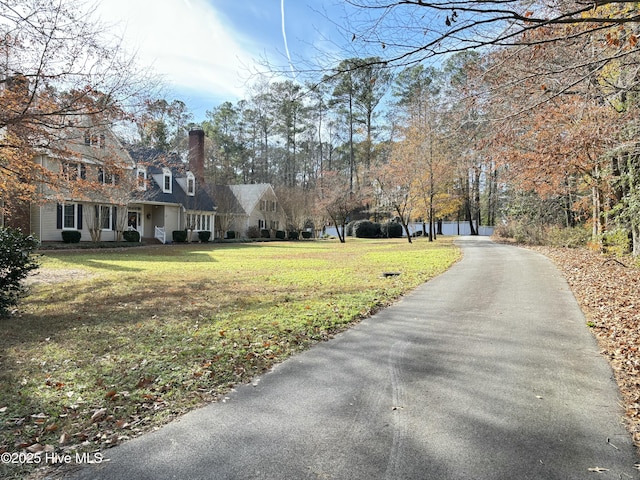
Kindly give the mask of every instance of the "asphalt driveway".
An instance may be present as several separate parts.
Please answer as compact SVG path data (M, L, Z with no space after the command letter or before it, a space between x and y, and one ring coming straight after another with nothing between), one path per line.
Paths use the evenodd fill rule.
M612 373L585 324L585 320L563 278L550 261L536 253L515 247L495 244L484 238L461 237L464 260L392 306L333 339L286 361L251 384L239 388L225 400L190 413L159 430L106 451L104 462L82 467L73 479L392 479L563 480L640 478L634 464L639 461L625 426Z

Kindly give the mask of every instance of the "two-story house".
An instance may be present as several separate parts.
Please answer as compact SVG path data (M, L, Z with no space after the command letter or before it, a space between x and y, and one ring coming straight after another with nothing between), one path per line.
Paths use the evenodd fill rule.
M179 155L148 148L131 148L129 152L135 164L136 176L138 180L137 190L129 205L127 226L140 232L143 238L156 238L164 243L172 240L172 231L186 229L195 232L205 231L214 232L216 206L214 201L203 186L202 180L192 168L193 162L187 163L183 162ZM196 138L204 133L199 130L190 132L190 145L200 140Z
M124 230L137 230L144 239L159 238L162 242L171 241L171 231L185 229L215 231L215 204L186 163L177 156L147 149L126 149L109 129L94 129L84 126L72 137L68 136L66 148L70 155L60 156L43 151L34 161L58 174L58 185L39 185L42 201L30 205L15 217L15 222L25 226L42 241L60 241L64 230L76 230L81 232L81 241L120 241ZM203 131L196 131L190 138L190 144L202 142Z

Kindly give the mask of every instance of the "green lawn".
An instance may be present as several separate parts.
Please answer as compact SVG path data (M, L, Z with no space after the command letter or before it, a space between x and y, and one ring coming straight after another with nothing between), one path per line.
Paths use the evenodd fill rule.
M45 271L83 271L92 275L56 283L35 285L14 318L0 320L0 451L48 448L64 451L104 448L160 424L194 406L221 396L234 384L244 382L292 354L328 337L389 303L426 280L446 270L460 255L450 240L442 238L432 244L421 238L409 245L405 240L349 240L344 245L334 241L312 241L242 244L208 244L74 252L46 252L41 265ZM384 271L403 272L399 277L381 278Z

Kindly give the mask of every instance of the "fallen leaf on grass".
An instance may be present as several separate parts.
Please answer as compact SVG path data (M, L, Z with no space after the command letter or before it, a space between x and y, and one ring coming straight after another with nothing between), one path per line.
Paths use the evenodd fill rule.
M48 425L45 427L45 431L49 432L53 432L57 430L58 429L58 425L57 423L53 423L53 424Z
M115 422L115 426L118 428L125 428L129 426L128 422L126 420L120 419Z
M107 410L106 408L101 408L97 410L96 410L91 417L91 423L95 423L100 421L101 420L106 416Z
M147 387L153 383L154 379L154 377L145 377L140 379L136 385L137 388L143 388Z

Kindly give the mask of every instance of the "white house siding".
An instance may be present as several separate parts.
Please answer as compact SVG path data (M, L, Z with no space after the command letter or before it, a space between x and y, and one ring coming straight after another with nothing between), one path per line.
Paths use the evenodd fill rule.
M250 225L249 220L249 216L245 215L234 216L231 222L228 230L236 232L241 236L246 236L248 226ZM257 221L256 224L257 226Z
M36 206L32 208L31 215L32 232L42 241L62 241L62 229L57 228L57 203L48 203L41 206ZM78 229L81 233L81 242L91 241L91 236L87 227L86 214L83 213L82 229ZM103 230L101 234L101 241L115 241L116 237L116 232L112 230ZM92 208L92 205L88 206L83 204L83 212L88 208Z
M164 221L165 231L170 239L172 231L176 230L180 230L184 229L182 218L182 206L164 206Z
M35 208L38 208L40 212L41 219L39 223L39 228L40 232L39 237L41 241L62 241L61 230L57 228L57 203L49 203ZM89 231L84 229L80 231L82 235L81 240L85 240L90 239Z
M30 207L30 233L33 234L40 239L41 237L40 228L41 218L42 220L41 208L37 207Z

